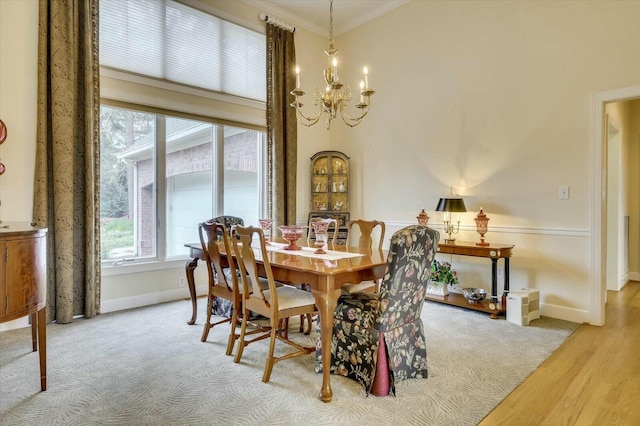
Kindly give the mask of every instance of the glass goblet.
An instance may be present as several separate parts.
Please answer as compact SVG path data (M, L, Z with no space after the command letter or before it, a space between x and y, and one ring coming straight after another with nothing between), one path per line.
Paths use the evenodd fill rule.
M264 236L265 240L265 245L270 245L271 229L273 221L272 219L259 219L260 226L263 231Z
M323 249L326 244L327 238L327 231L329 223L325 222L313 222L312 226L314 230L316 238L315 243L317 249L313 253L320 254L324 254L327 252Z

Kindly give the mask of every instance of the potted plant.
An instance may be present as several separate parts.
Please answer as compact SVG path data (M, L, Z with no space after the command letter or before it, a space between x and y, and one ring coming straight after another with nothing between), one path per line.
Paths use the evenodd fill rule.
M452 268L450 263L445 261L441 261L433 260L431 268L431 273L427 288L427 293L442 296L449 295L448 285L455 285L459 283L456 271Z

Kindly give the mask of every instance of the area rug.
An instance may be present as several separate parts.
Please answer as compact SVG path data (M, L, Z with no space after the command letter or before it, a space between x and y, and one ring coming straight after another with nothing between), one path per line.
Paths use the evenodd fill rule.
M0 332L0 425L335 425L379 424L384 425L475 425L546 359L579 325L544 317L524 327L500 319L492 321L487 314L425 301L423 315L428 351L429 378L408 380L397 384L397 397L366 396L360 384L342 377L332 376L333 401L324 404L318 397L323 377L315 372L313 355L276 363L268 385L261 381L268 342L264 341L248 346L239 365L224 354L228 335L228 324L214 327L205 343L200 342L206 300L200 299L197 325L186 325L191 310L190 301L184 300L102 315L91 319L80 319L68 325L51 324L47 328L48 390L40 392L38 354L31 351L30 328ZM290 335L306 344L313 344L315 337L296 333L298 324L292 324Z

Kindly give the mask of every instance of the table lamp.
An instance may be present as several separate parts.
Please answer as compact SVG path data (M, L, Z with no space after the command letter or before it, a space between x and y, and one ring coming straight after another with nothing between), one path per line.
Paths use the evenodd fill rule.
M462 198L440 198L437 206L435 210L437 211L444 212L444 219L443 223L444 231L449 236L443 241L447 244L454 244L455 240L451 235L459 233L460 215L458 215L457 224L454 226L451 219L451 213L456 212L466 212L466 208Z

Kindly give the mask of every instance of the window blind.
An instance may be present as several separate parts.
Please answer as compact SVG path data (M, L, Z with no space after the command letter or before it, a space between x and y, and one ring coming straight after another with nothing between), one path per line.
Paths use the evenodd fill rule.
M100 65L142 75L256 100L266 101L266 59L264 35L233 23L171 0L100 0Z

